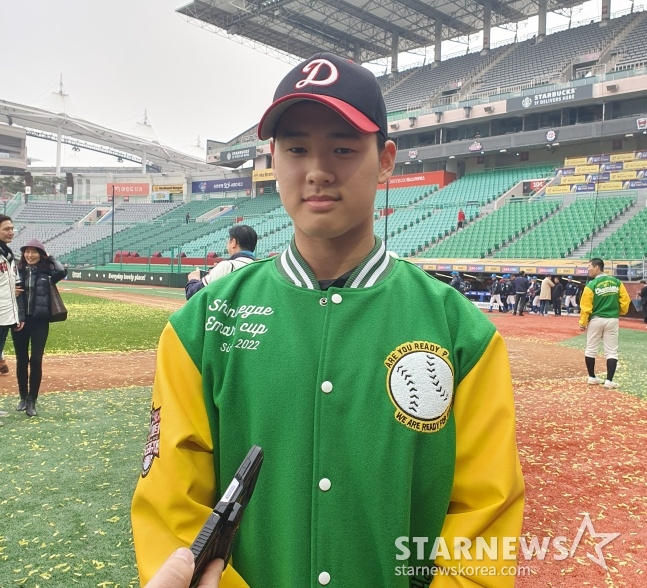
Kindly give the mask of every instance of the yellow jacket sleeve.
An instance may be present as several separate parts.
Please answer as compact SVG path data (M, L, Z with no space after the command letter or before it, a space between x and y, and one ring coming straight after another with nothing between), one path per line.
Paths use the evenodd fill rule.
M435 561L436 565L456 573L435 575L432 588L470 588L479 586L493 588L514 587L515 576L510 569L516 566L516 553L522 526L524 503L524 483L516 443L514 399L508 355L503 339L497 331L478 363L460 383L456 392L454 410L456 426L456 465L454 481L448 512L442 531L442 537L449 550L449 558L438 556ZM482 542L497 546L496 556L489 557ZM461 552L455 549L455 539L462 541L466 548ZM475 571L474 575L468 576L462 567ZM490 569L487 573L477 572L478 567ZM508 549L505 537L510 539ZM496 574L489 573L495 567Z
M161 336L158 351L151 411L159 411L157 435L160 442L151 463L142 471L132 501L131 514L137 565L142 586L146 584L169 555L179 547L189 547L209 515L215 503L216 484L214 468L212 439L203 396L201 375L179 340L172 326L168 323ZM248 586L230 565L226 568L220 588L242 588Z
M594 296L593 292L589 287L585 287L582 293L580 304L580 315L579 326L585 327L588 325L589 319L593 309L593 300Z
M619 291L619 296L620 312L619 310L620 315L624 315L628 313L631 303L631 299L626 289L625 285L621 283Z

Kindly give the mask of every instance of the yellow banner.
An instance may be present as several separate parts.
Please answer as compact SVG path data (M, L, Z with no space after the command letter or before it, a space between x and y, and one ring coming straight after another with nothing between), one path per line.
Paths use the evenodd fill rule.
M599 171L599 164L595 164L597 165L588 165L576 166L575 169L575 174L582 174L595 173Z
M625 162L622 169L626 170L643 170L647 169L647 162L643 160L640 160L636 161Z
M152 190L154 192L164 192L176 194L183 194L184 190L183 185L179 184L172 185L153 185Z
M560 185L558 186L550 186L546 188L546 194L560 194L569 193L570 191L570 186L566 185Z
M566 158L564 162L564 167L569 167L581 165L585 165L589 162L588 161L586 157L580 157L576 158Z
M620 181L610 182L603 182L598 184L599 191L604 191L623 190L623 183Z
M613 154L610 155L610 161L613 162L626 162L633 161L635 160L635 156L633 152L629 153Z
M637 171L622 171L620 172L614 172L610 173L610 180L628 180L637 178Z
M254 170L252 173L252 182L269 181L275 179L272 168L260 170Z
M566 185L582 183L586 183L586 176L582 175L573 175L569 176L561 176L561 185Z

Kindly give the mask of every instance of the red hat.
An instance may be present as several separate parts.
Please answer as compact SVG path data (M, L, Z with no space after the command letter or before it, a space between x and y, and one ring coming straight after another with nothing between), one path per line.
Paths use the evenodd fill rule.
M48 257L44 246L39 240L35 239L31 239L27 244L20 247L20 251L24 254L25 248L33 248L38 250L42 257Z
M274 95L274 101L264 114L258 126L258 135L261 140L272 138L281 115L292 105L303 100L319 102L333 110L359 131L366 133L380 133L386 140L387 134L387 117L385 104L379 84L372 72L349 60L330 53L318 53L291 70L280 83Z

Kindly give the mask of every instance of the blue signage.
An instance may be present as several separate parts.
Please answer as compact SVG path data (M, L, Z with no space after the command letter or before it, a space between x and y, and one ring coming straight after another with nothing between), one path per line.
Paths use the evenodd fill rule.
M205 194L237 191L242 190L252 190L252 177L244 177L242 178L233 178L197 181L192 182L192 193L197 194L201 193Z

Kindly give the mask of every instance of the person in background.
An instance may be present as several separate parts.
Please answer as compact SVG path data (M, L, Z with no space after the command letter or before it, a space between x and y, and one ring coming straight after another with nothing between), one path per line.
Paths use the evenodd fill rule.
M567 282L564 289L564 305L567 310L567 314L571 315L571 309L577 310L577 300L578 288L577 284L573 281L573 277L569 275L567 278Z
M462 208L459 208L457 222L457 228L459 229L463 228L464 224L465 224L466 216Z
M254 252L257 242L257 235L255 231L252 227L245 225L238 225L229 229L229 238L226 245L228 252L230 256L229 260L223 260L210 270L208 274L201 278L199 268L188 274L188 282L185 287L186 300L190 299L193 295L211 282L216 280L238 269L247 265L255 260Z
M554 286L552 292L552 302L555 316L561 316L562 300L563 295L564 291L564 287L559 277L555 275L554 280Z
M548 306L551 301L552 297L552 290L554 286L554 283L551 276L546 276L541 283L539 298L540 298L540 315L544 316L548 314Z
M619 316L627 314L630 304L630 298L623 283L616 278L604 273L604 261L599 258L594 258L589 262L588 273L591 280L586 285L583 291L580 302L580 330L587 332L587 340L585 352L585 362L588 373L588 385L604 384L604 388L618 388L618 383L613 381L617 366L618 358ZM606 381L595 376L595 361L600 341L603 340L607 366Z
M463 291L463 281L458 271L455 270L451 272L452 278L449 285L453 288L462 293Z
M19 330L22 326L19 320L17 297L22 290L20 290L16 263L14 255L9 245L14 237L14 227L11 217L0 213L0 359L0 375L8 375L9 369L4 354L4 348L10 328L15 328Z
M530 284L529 280L526 276L524 271L520 271L514 279L513 282L515 289L515 302L513 316L519 315L520 316L524 316L523 312L526 304L527 294Z
M638 295L642 305L642 310L644 317L644 323L647 324L647 280L643 280L639 283L644 284Z
M16 410L25 412L28 417L37 416L35 405L38 397L42 376L42 361L49 332L50 306L50 283L55 284L67 275L67 271L58 260L46 253L44 246L40 241L33 239L21 248L22 255L18 263L18 271L23 292L18 297L18 305L19 315L24 325L23 329L11 331L16 355L16 372L20 397Z
M503 304L501 300L501 283L496 274L491 274L492 282L489 289L491 294L489 306L489 313L493 312L493 307L495 303L498 308L499 312L503 312Z

